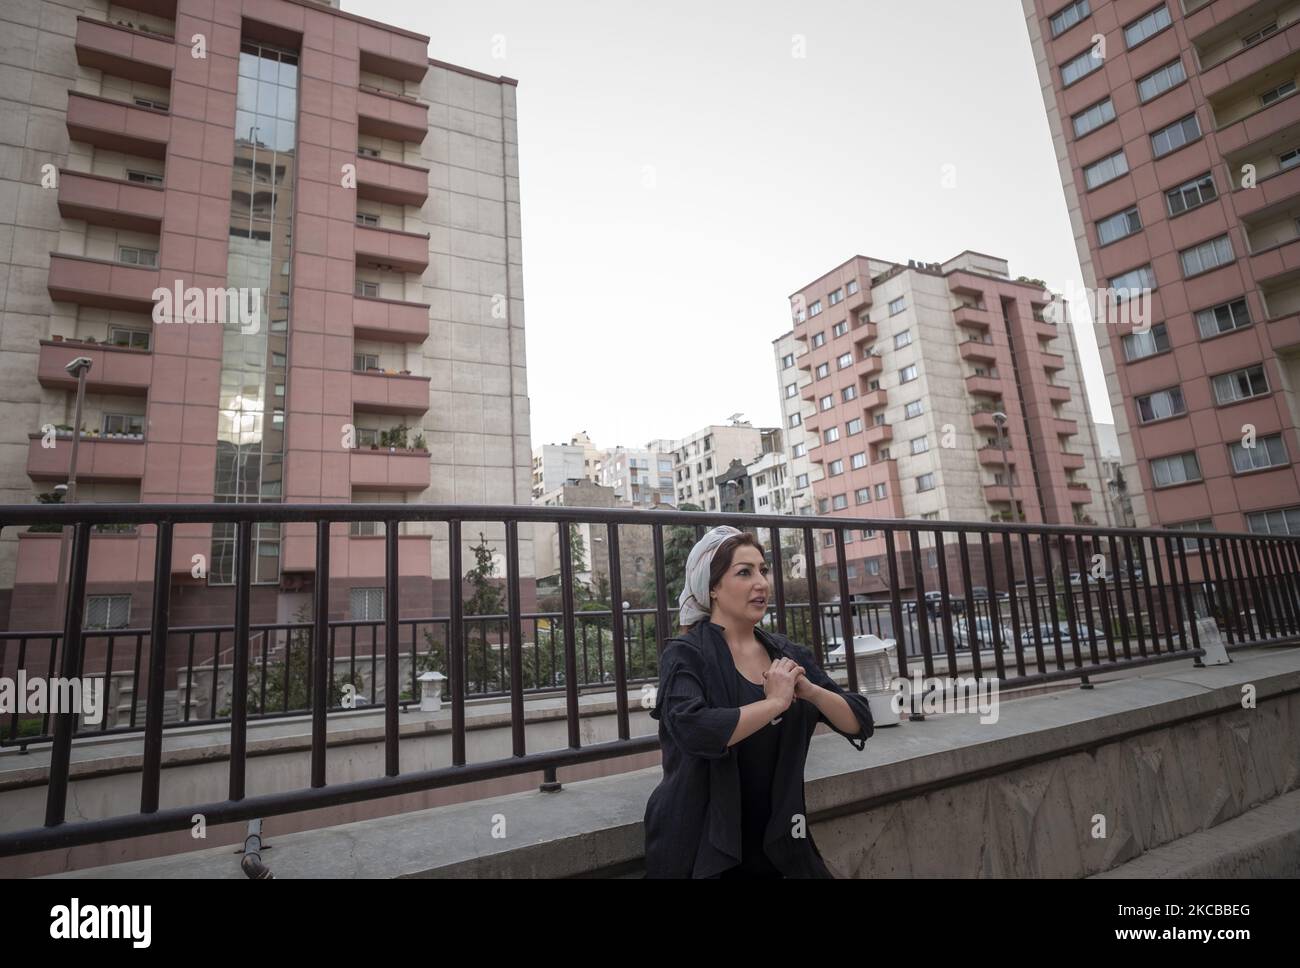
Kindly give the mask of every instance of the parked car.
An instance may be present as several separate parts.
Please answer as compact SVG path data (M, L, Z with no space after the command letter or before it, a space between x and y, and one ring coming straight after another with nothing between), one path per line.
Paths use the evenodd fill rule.
M989 601L989 593L987 587L983 586L973 586L971 590L971 596L974 602L985 602ZM997 591L996 596L999 602L1010 600L1010 595L1004 591Z
M942 615L942 603L944 599L943 593L939 591L931 591L924 594L928 614L936 619ZM963 598L957 597L950 594L948 598L949 612L954 615L964 612L965 603Z
M982 616L977 616L973 624L974 632L978 637L981 648L992 648L995 644L995 626L990 618ZM962 616L954 625L954 636L956 643L964 647L969 647L972 643L970 637L971 624L968 617ZM1010 627L1004 624L1000 628L1002 641L1005 647L1011 647L1014 642L1014 636Z
M1052 623L1042 623L1038 626L1039 634L1044 645L1054 644L1053 628ZM1070 623L1066 621L1059 621L1056 625L1060 630L1062 644L1070 642ZM1022 630L1021 641L1024 646L1034 646L1034 628L1031 626ZM1090 634L1089 628L1080 622L1077 627L1079 639L1081 643L1087 640Z

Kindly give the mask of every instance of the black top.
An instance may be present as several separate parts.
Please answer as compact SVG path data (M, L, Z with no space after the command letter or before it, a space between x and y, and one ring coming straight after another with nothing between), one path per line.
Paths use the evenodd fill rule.
M775 724L768 722L736 745L741 793L741 831L742 863L721 873L720 878L753 877L783 877L764 852L764 836L771 817L776 764L784 715ZM736 674L741 691L740 707L765 699L764 687L754 684L737 669Z

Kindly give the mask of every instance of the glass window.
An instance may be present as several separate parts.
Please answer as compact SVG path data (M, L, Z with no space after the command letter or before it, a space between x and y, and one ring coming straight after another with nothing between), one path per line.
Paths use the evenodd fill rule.
M1269 393L1269 387L1263 365L1259 364L1227 373L1214 376L1212 380L1216 402L1220 406L1262 395Z
M899 371L900 383L906 383L917 379L917 366L914 364L904 368Z
M828 301L829 305L834 305L842 301L843 297L842 289L838 289L828 294Z
M922 492L930 490L935 487L935 476L932 472L918 476L917 481L917 491Z
M163 176L155 173L128 169L126 171L127 180L134 183L156 186L161 186L163 183Z
M853 361L852 352L841 354L837 359L837 368L842 369L851 365Z
M809 307L808 314L810 318L820 314L824 310L820 299L812 303Z
M891 300L888 305L888 311L890 316L896 315L904 310L905 306L905 297L898 297L898 298Z
M841 398L844 403L856 398L857 390L855 385L849 385L841 389Z
M830 427L825 432L823 439L824 444L837 441L840 437L840 432L838 427Z
M863 422L862 418L854 418L847 422L846 429L847 435L852 436L863 431Z
M382 620L384 616L384 589L380 587L370 587L366 588L351 588L349 597L351 618L355 620L371 621Z
M1278 26L1275 21L1269 23L1258 29L1246 35L1242 39L1242 47L1247 47L1272 34L1277 32Z
M1187 79L1181 58L1161 67L1137 81L1137 86L1140 102L1149 101Z
M1164 192L1170 216L1196 208L1215 199L1217 194L1211 173L1207 173Z
M875 484L874 491L876 499L883 499L887 498L887 484L883 482Z
M1187 413L1182 392L1180 388L1175 387L1136 397L1139 422L1145 423Z
M1200 334L1203 339L1248 326L1252 324L1246 300L1243 298L1198 311L1195 316Z
M1154 289L1156 285L1155 275L1150 265L1146 265L1109 279L1109 286L1115 298L1120 300L1132 298L1144 290Z
M921 436L911 440L910 444L911 448L911 453L914 455L923 453L929 451L929 442L927 436Z
M896 334L894 338L894 348L898 349L911 344L912 340L912 335L909 329Z
M1260 95L1261 107L1266 107L1275 102L1295 92L1297 88L1294 80L1288 80L1282 84L1265 92Z
M1218 268L1233 261L1234 255L1229 237L1226 234L1180 252L1180 258L1185 276L1192 276Z
M1083 167L1083 173L1086 186L1089 190L1094 189L1127 173L1128 169L1126 156L1122 150Z
M809 475L805 473L796 476L796 487L802 489L809 487Z
M844 468L842 459L836 459L829 462L828 471L828 476L837 476L843 473Z
M829 363L822 363L817 366L815 373L817 379L825 378L829 373Z
M788 369L794 365L795 358L793 354L788 354L782 357L782 369Z
M1086 50L1062 64L1060 68L1063 86L1070 86L1089 74L1101 68L1104 63L1104 59L1095 55L1094 48L1090 46Z
M1257 438L1251 447L1238 440L1229 444L1234 471L1240 473L1283 465L1289 462L1284 444L1280 434Z
M1276 535L1300 535L1300 506L1281 509L1246 514L1247 529L1254 533Z
M87 629L129 628L131 595L90 595L86 597L84 626Z
M1207 519L1163 525L1166 529L1192 532L1199 531L1214 531L1212 519ZM1190 551L1197 551L1197 546L1195 537L1185 537L1180 539L1183 549Z
M833 337L838 337L843 335L847 332L848 326L847 321L842 321L835 324L832 330Z
M1161 157L1170 153L1201 137L1201 131L1197 116L1193 113L1153 133L1151 139L1154 157Z
M1284 152L1278 156L1280 169L1286 170L1300 163L1300 148L1296 148Z
M1097 232L1100 245L1106 245L1140 231L1142 226L1138 210L1135 206L1126 210L1097 221Z
M147 332L129 329L121 327L110 326L108 332L108 343L114 346L145 350L149 350L151 334Z
M923 413L923 402L919 400L909 402L905 406L905 419L915 418Z
M833 395L828 394L821 397L819 401L819 408L822 412L829 410L834 406Z
M846 291L848 295L853 295L859 291L859 285L857 280L849 280L846 286Z
M1131 49L1172 24L1171 17L1166 6L1163 4L1139 18L1124 28L1125 39L1127 47Z
M790 383L785 386L785 398L791 398L797 395L798 387L796 383Z
M1155 325L1145 333L1134 333L1123 336L1122 341L1126 360L1130 362L1170 350L1170 345L1165 324L1161 323Z
M1160 487L1201 480L1201 474L1195 452L1186 453L1151 459L1150 465L1155 486Z
M144 266L156 268L158 263L158 251L149 249L130 246L118 246L118 262L123 264Z
M1102 101L1073 116L1072 121L1076 138L1079 138L1115 119L1115 112L1112 99L1108 97Z
M798 443L792 446L792 455L796 458L804 457L806 453L806 443Z
M832 502L832 510L840 510L845 509L848 505L846 494L833 495Z
M800 413L796 412L796 413L791 414L788 420L788 427L793 428L801 425L802 418Z
M357 280L355 287L355 295L367 298L378 298L379 292L379 284L371 281Z
M821 347L825 342L825 334L823 330L813 335L811 343L812 347L815 348Z
M870 487L863 487L855 490L854 495L855 503L858 504L870 503L871 499L870 491Z
M860 469L867 466L867 457L865 453L858 453L851 456L850 465L852 469Z
M1076 0L1049 17L1049 21L1052 37L1055 38L1090 14L1089 0Z

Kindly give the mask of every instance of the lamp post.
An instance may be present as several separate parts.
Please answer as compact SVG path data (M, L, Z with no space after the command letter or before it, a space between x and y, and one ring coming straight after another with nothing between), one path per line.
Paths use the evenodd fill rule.
M77 466L82 415L87 375L94 363L90 358L82 356L74 359L65 366L65 370L77 378L77 391L75 403L69 473L63 503L74 504L76 500ZM65 572L67 563L69 526L60 528L60 552L55 599L56 619L64 614L66 607L65 597L66 579Z

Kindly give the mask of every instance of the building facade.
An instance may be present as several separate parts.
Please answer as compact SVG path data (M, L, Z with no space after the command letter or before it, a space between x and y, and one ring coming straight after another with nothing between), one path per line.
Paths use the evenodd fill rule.
M944 263L893 263L857 256L791 295L795 340L805 348L795 364L812 378L799 389L809 458L823 475L812 483L817 512L834 516L964 521L1019 520L1034 523L1109 523L1109 511L1072 331L1049 320L1041 281L1010 278L1006 261L968 251ZM877 590L885 551L883 532L847 532L845 554L851 584L865 591ZM821 534L821 565L836 564L833 531Z
M307 0L51 0L0 6L5 84L0 90L0 262L0 390L8 416L0 440L2 502L29 503L69 478L72 433L78 433L78 502L529 503L529 413L525 367L515 83L429 59L427 37ZM147 626L153 573L153 527L96 533L90 546L88 618L92 626ZM170 618L175 626L229 621L233 596L232 527L187 524L176 528ZM314 527L260 525L254 530L253 621L286 620L309 598L315 564ZM50 628L61 535L9 529L0 542L0 583L7 628ZM331 617L374 618L382 596L384 548L379 525L341 525L331 532ZM401 613L430 614L448 607L446 527L412 523L400 534ZM64 368L78 356L90 359L81 428L71 427L77 381Z
M1300 97L1300 6L1281 0L1074 0L1024 0L1024 10L1085 282L1095 294L1098 334L1136 523L1175 527L1296 533L1300 526L1296 387L1300 377ZM1149 320L1131 310L1138 296L1149 304Z
M811 371L797 366L797 359L806 349L797 341L792 330L774 340L773 344L782 418L784 449L786 457L789 492L788 514L814 514L813 482L822 478L822 468L810 461L803 419L805 404L802 397L802 390L813 381Z
M566 444L544 444L532 450L531 496L533 503L537 503L547 494L560 488L567 482L577 480L588 480L600 484L600 469L604 456L584 431L576 434Z
M676 488L676 504L690 503L703 510L720 511L722 502L717 479L736 458L745 466L763 454L763 431L736 417L728 425L709 425L676 442L672 450L674 484Z
M612 488L621 501L632 507L650 508L660 505L672 505L676 499L672 471L672 454L649 448L629 448L619 445L605 452L600 462L597 476L600 484Z

